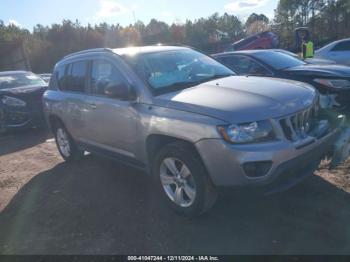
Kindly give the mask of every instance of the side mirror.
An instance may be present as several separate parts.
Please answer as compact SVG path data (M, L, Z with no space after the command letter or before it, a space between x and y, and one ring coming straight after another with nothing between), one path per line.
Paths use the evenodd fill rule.
M123 83L117 85L113 84L107 85L104 89L104 94L107 96L111 98L115 98L123 100L131 100L135 99L136 95L134 91L127 85Z

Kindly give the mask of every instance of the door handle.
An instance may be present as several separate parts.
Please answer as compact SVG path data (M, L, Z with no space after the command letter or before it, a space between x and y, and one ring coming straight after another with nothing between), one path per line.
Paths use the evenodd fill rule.
M94 103L89 103L90 108L95 109L97 108L97 105Z

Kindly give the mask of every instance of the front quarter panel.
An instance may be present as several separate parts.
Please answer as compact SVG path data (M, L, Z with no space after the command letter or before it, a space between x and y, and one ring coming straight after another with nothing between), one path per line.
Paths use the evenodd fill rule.
M139 104L138 109L141 119L140 124L143 135L139 137L142 141L140 145L146 142L148 137L152 135L160 135L174 138L184 140L193 144L203 139L221 139L221 137L217 130L216 126L226 124L226 122L207 116L163 107L143 104ZM146 161L147 150L145 145L143 150L138 150L139 152L143 152L143 155L138 157Z

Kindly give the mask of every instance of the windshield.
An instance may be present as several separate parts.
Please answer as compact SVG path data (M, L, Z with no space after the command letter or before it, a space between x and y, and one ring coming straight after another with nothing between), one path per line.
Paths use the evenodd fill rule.
M278 70L289 68L302 65L305 65L306 63L299 59L287 54L281 52L277 52L271 51L273 52L258 52L254 54L254 56L275 69Z
M205 55L193 50L178 50L174 51L168 51L153 53L142 54L137 56L124 56L124 57L134 69L139 76L150 85L155 94L165 93L170 91L182 89L193 86L202 82L205 82L214 79L234 75L234 72L229 69L215 60Z
M14 73L12 74L0 75L0 90L3 89L9 89L19 87L29 86L34 85L43 86L47 85L43 79L36 75L31 73Z

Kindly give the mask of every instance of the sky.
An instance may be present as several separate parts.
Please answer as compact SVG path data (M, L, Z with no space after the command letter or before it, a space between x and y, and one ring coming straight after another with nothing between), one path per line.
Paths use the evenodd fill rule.
M87 0L83 1L69 0L0 0L0 20L2 20L7 24L12 23L26 29L32 30L36 24L49 25L56 23L60 23L63 19L78 20L83 24L94 24L104 22L116 24L118 23L125 26L140 20L146 24L153 18L169 23L183 23L188 19L193 20L202 17L207 17L216 12L222 14L226 12L237 16L243 21L252 13L262 13L273 19L274 10L277 6L278 0L182 0Z

